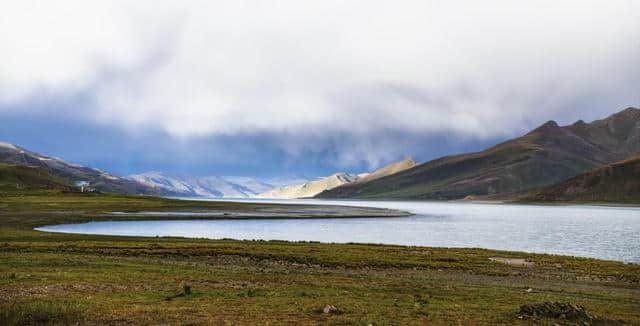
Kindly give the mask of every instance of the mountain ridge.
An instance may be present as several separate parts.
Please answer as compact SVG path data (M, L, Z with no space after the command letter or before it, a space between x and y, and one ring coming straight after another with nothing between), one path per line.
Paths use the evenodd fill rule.
M79 181L89 181L91 188L99 191L106 192L129 194L160 195L166 195L137 182L116 176L102 170L67 162L62 159L33 152L13 144L5 142L0 142L0 162L5 164L35 168L60 180L70 186Z
M162 189L161 191L172 192L174 196L202 198L252 198L262 192L274 189L276 186L267 183L253 178L245 177L225 177L217 176L195 177L180 177L157 171L150 171L145 173L130 175L125 178L139 182L153 188Z
M161 171L151 171L124 177L116 176L97 168L88 167L68 162L60 158L41 154L28 150L14 144L0 141L0 167L5 167L2 176L8 180L0 180L15 183L10 188L14 189L20 186L28 187L30 183L35 187L76 191L75 183L81 181L89 182L88 189L104 192L113 193L179 197L208 198L249 198L261 193L275 188L292 179L296 181L307 181L301 177L279 178L272 178L265 182L256 178L231 176L231 177L208 176L202 177L175 177ZM36 178L39 174L43 178Z
M561 127L554 121L550 120L522 136L502 142L483 151L447 156L423 163L403 171L368 182L357 184L347 184L318 194L317 198L371 198L440 199L459 199L471 195L485 195L504 192L515 192L550 185L602 165L625 159L640 151L640 109L630 107L607 117L587 124L580 120L571 125Z
M395 162L369 173L351 174L342 172L333 174L329 176L310 181L305 183L286 186L267 192L260 194L259 197L264 198L279 198L283 199L302 198L307 198L312 197L324 191L350 184L356 184L360 182L366 182L370 181L411 168L417 164L413 159L408 158L401 161Z
M278 199L310 198L324 190L334 188L343 184L353 182L359 178L359 176L355 174L350 174L342 172L338 173L335 173L329 176L320 178L303 183L302 184L288 185L277 188L270 191L264 192L258 195L259 198Z

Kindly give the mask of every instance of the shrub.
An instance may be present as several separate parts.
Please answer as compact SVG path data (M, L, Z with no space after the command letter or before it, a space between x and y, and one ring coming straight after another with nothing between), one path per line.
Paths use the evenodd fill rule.
M64 301L62 302L40 302L16 303L0 306L0 325L32 325L55 324L73 324L79 322L82 316L81 312L83 311L79 304L71 302Z
M190 295L192 293L192 289L191 286L185 283L184 282L182 286L183 290L183 293L186 295Z

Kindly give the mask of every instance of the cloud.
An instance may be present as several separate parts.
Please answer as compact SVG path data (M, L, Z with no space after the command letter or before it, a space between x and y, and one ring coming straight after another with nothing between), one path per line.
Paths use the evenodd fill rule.
M363 160L375 166L409 150L381 132L417 135L450 133L464 137L487 139L516 133L547 119L595 118L627 105L637 104L640 79L640 3L636 1L538 1L525 3L510 1L324 1L62 1L14 1L0 5L0 108L11 108L44 95L67 97L82 94L92 99L83 106L40 110L63 110L81 120L133 130L150 129L168 133L177 139L262 134L274 135L283 151L291 155L329 150L326 143L334 143L336 158L346 165ZM344 135L342 143L330 135Z

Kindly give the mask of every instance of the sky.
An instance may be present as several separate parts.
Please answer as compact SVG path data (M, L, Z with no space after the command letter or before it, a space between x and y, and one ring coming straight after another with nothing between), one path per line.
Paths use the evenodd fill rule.
M640 0L588 1L374 1L238 1L15 1L0 3L0 139L31 150L124 175L154 170L183 175L288 176L321 176L339 171L364 172L409 156L422 162L445 155L477 150L519 135L551 119L563 124L606 117L629 106L640 106Z

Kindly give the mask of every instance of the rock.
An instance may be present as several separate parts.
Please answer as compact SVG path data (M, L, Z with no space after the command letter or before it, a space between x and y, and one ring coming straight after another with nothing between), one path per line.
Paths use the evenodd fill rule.
M531 267L535 265L534 263L523 258L516 258L494 257L490 257L489 260L496 262L502 263L504 264L516 266Z
M186 295L190 295L192 291L192 289L190 285L184 281L182 281L180 285L183 291L183 294Z
M328 314L334 314L338 312L338 310L335 306L331 305L326 305L323 309L323 313Z
M520 309L518 315L524 318L533 318L544 317L575 321L589 321L595 318L587 312L584 307L570 303L552 302L543 302L545 303L533 304L528 304L520 306Z

